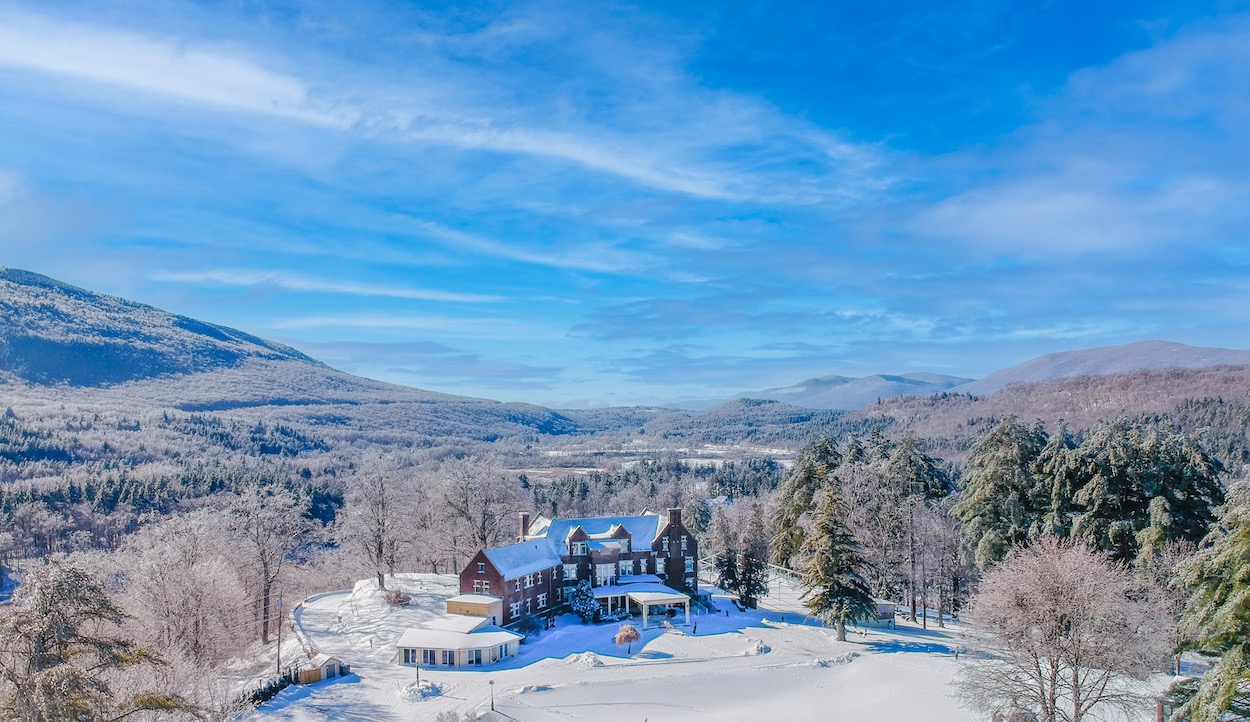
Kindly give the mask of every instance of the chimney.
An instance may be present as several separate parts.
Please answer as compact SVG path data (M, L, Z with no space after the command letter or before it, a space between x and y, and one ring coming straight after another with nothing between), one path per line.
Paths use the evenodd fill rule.
M524 541L528 535L530 524L530 514L527 512L521 512L520 515L519 534L518 541Z
M670 508L668 511L669 523L675 526L681 526L681 508Z

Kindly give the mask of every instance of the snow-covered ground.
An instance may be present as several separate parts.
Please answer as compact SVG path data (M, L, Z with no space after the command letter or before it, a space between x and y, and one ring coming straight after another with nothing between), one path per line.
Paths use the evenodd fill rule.
M611 642L618 624L583 625L570 615L559 618L557 627L524 644L519 655L500 664L471 669L421 669L421 679L436 686L416 690L417 670L393 664L395 642L406 627L444 612L443 601L458 592L456 576L402 575L394 582L415 596L407 608L388 608L372 580L361 582L354 591L316 596L295 614L315 647L348 662L358 674L335 682L289 689L251 715L249 720L425 720L447 711L488 711L493 686L495 708L508 717L526 722L584 720L741 720L890 719L958 721L974 719L953 700L948 684L957 667L958 626L926 630L901 621L897 630L875 629L851 632L846 643L835 642L833 630L806 623L798 608L775 608L741 613L721 598L721 614L693 615L694 628L646 630L630 654Z

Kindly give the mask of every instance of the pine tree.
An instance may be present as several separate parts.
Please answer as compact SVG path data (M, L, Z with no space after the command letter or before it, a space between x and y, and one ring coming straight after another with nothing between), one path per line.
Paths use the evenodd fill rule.
M1232 488L1220 522L1205 540L1203 549L1181 571L1181 580L1193 589L1182 620L1182 631L1193 635L1195 648L1220 655L1220 661L1204 675L1195 695L1174 715L1173 719L1184 719L1186 714L1192 722L1218 722L1226 711L1235 712L1231 719L1250 718L1250 480L1243 480Z
M184 704L174 696L149 693L137 694L126 700L116 699L106 676L157 658L109 629L118 629L127 616L110 600L102 586L82 569L54 561L31 572L15 594L13 603L0 620L0 718L30 722L114 720L139 710L176 710Z
M823 499L816 513L813 529L804 542L802 550L803 583L806 589L804 604L813 614L827 623L836 624L838 641L845 641L845 624L874 615L877 607L862 574L866 564L861 555L858 545L847 529L836 486L830 486L825 490Z
M571 611L576 614L585 622L589 622L600 609L599 603L595 597L590 580L582 579L569 593L569 606Z
M774 533L772 557L775 564L788 567L804 542L804 531L798 520L811 509L813 498L818 491L827 485L834 471L841 462L841 455L828 436L813 438L799 454L790 474L783 483L773 521Z
M740 594L738 567L739 562L737 548L737 540L724 509L717 508L713 514L708 542L708 550L713 557L717 578L717 586L731 594Z
M762 506L756 502L752 507L743 540L738 578L739 584L739 597L747 608L757 608L758 600L768 592L768 539Z
M996 427L975 439L963 475L963 492L952 513L964 524L965 538L978 567L984 569L1003 558L1012 546L1026 542L1031 529L1037 528L1049 508L1049 489L1039 483L1034 473L1037 457L1048 440L1039 428L1030 429L1010 415Z
M923 452L916 437L908 433L888 458L884 469L885 481L894 492L905 511L906 560L905 581L907 587L911 621L917 621L917 586L921 583L917 572L918 552L917 523L918 508L949 493L950 489L948 479L938 466L936 461Z

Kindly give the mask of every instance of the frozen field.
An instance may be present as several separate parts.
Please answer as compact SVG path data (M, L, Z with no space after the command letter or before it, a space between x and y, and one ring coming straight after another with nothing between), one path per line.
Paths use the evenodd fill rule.
M351 664L359 676L285 691L248 718L252 720L426 720L446 710L464 712L489 710L492 679L496 711L521 721L619 720L847 720L894 719L948 721L973 719L952 699L948 685L956 668L957 627L925 630L901 622L898 630L873 629L849 634L846 643L835 642L833 630L805 624L798 609L770 609L741 613L723 600L717 600L731 615L694 615L698 633L687 627L679 631L647 630L631 654L611 643L617 624L581 625L572 615L559 618L557 627L522 646L521 655L499 664L471 670L421 669L421 679L437 685L437 695L415 694L416 670L393 664L394 642L406 627L443 612L443 600L456 593L455 576L401 575L397 583L414 595L414 604L404 609L388 609L371 581L362 582L355 591L320 595L298 612L299 621L318 648Z

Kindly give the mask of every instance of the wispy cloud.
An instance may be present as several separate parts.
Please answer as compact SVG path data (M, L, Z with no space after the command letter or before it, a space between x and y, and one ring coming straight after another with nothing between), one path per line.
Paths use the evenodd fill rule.
M309 85L297 78L271 71L230 51L211 49L179 39L104 27L70 23L8 9L0 11L0 65L59 75L226 109L280 116L318 125L344 127L352 123L352 116L312 102Z
M371 313L322 314L284 318L261 323L262 327L277 330L338 329L342 330L361 329L387 333L407 333L418 331L441 337L478 338L499 341L515 340L536 341L562 339L565 333L557 328L506 318L469 318L429 315L384 313Z
M192 283L247 287L262 286L302 292L342 294L457 303L496 303L506 300L499 296L434 290L322 279L281 272L246 269L214 269L201 271L158 271L149 275L150 279L161 282Z
M493 358L429 341L401 342L374 342L338 341L301 344L301 349L319 359L350 371L401 377L404 383L467 382L489 388L516 388L545 389L560 378L565 369L554 366L539 366L512 360Z

